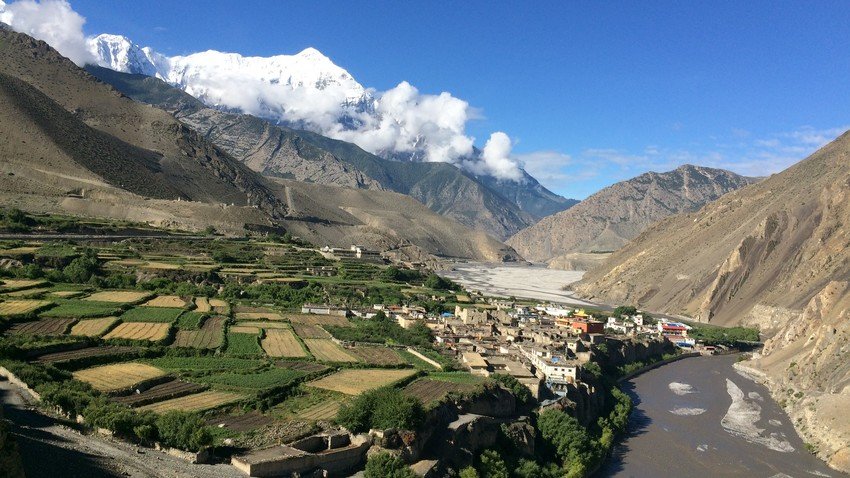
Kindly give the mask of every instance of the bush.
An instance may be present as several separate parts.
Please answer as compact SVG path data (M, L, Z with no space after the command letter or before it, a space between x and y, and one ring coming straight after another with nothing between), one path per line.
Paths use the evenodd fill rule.
M198 414L186 412L172 411L159 416L156 420L156 426L159 436L161 442L167 446L192 451L198 451L212 443L213 437L202 418Z
M505 462L501 457L499 453L494 450L485 450L480 457L480 469L482 478L509 478L510 474Z
M436 274L430 274L426 279L423 286L436 290L449 290L456 291L462 288L457 284Z
M418 399L404 395L401 391L391 387L385 387L363 393L347 404L341 407L336 419L338 423L355 433L365 432L371 429L387 429L394 428L398 429L415 430L422 422L424 415L422 404Z
M408 466L398 457L392 454L386 452L382 452L370 456L367 461L364 474L364 478L415 478L416 476Z
M95 252L88 248L81 256L72 260L70 264L63 269L63 274L68 281L76 283L88 283L100 270L100 266Z
M596 460L596 455L593 443L586 429L574 418L561 411L551 409L540 413L538 420L538 428L546 444L562 461L567 472L567 476L583 476L589 464Z

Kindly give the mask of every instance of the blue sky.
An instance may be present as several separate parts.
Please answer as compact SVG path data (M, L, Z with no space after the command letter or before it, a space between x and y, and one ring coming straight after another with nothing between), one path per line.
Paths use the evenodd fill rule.
M313 45L367 86L385 91L405 79L427 94L448 91L477 108L481 117L466 126L480 147L493 130L505 131L515 142L513 152L542 183L564 196L582 198L607 185L650 170L668 170L684 163L723 167L748 175L765 175L782 170L850 126L850 37L846 23L850 16L850 2L763 2L759 1L715 2L406 2L151 1L125 2L72 0L71 7L86 18L85 34L116 33L170 55L213 49L257 55L291 54Z

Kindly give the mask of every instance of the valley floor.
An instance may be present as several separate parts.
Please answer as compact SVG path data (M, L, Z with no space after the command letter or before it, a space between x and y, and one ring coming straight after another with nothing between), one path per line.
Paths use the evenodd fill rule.
M595 305L577 298L570 291L562 290L562 287L580 281L585 272L548 269L544 266L516 265L476 263L464 263L455 265L452 270L440 272L441 275L459 283L465 288L479 291L485 295L524 298L589 306Z

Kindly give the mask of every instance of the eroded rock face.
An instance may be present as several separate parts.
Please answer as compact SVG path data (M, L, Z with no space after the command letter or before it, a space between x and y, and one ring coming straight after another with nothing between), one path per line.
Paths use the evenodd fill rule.
M761 354L745 364L759 372L777 401L785 408L803 439L814 446L818 456L835 468L850 473L850 422L845 414L850 408L850 319L850 284L845 281L832 281L809 301L808 305L766 342Z
M673 171L662 173L650 172L629 180L618 183L602 190L571 208L548 217L514 235L507 242L529 261L549 263L553 267L562 267L572 263L571 254L617 250L656 221L679 213L695 211L726 193L755 182L753 178L748 178L723 170L686 165Z

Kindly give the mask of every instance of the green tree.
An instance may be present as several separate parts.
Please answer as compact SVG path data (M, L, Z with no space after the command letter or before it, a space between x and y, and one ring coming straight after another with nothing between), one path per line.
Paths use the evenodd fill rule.
M200 416L194 413L176 411L172 411L159 416L156 421L156 425L161 441L168 446L174 447L191 451L197 451L212 443L213 438L208 429L206 424Z
M386 452L382 452L370 456L367 461L364 474L365 478L415 478L416 476L408 466L398 457L392 454Z
M562 461L567 472L581 468L578 464L589 464L594 458L594 451L593 444L585 428L573 417L559 410L550 409L542 412L538 418L538 427L542 437Z
M63 274L70 282L81 283L86 283L100 271L100 265L95 252L90 249L86 249L81 256L74 259L63 269Z
M480 457L480 469L482 478L509 478L510 474L507 465L496 450L485 450Z
M385 429L394 428L410 430L416 429L422 422L424 415L422 404L418 399L403 394L400 390L390 387L383 387L360 395L350 402L342 406L337 414L336 421L341 425L356 433L365 432L372 428L379 429Z
M514 377L506 374L495 374L491 376L491 378L503 385L516 397L518 405L526 405L532 403L534 399L529 389Z
M628 316L632 316L637 314L637 309L633 306L620 306L615 308L613 312L613 316L618 318L624 316L624 315Z
M480 478L480 476L477 471L473 467L469 466L461 470L459 474L459 478Z

